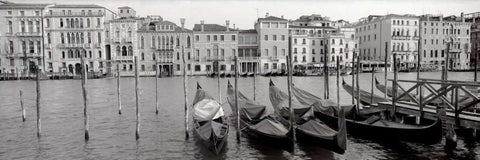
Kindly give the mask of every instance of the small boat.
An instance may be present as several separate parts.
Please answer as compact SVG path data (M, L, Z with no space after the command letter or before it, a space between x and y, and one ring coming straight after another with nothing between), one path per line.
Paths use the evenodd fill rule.
M368 92L360 89L360 100L361 104L365 105L378 104L378 102L385 102L386 100L384 98L374 94L372 98L372 96L371 93ZM358 98L356 94L357 91L356 88L355 88L352 93L352 86L348 85L345 81L346 80L341 80L343 81L342 84L343 87L350 95L354 95L355 98ZM373 98L373 102L372 100Z
M218 74L215 72L211 72L206 75L209 77L214 77Z
M387 87L379 82L376 77L375 80L376 88L381 91L381 92L385 94L385 89L387 89L387 95L391 97L392 97L393 93L393 88L389 86ZM402 101L409 101L412 99L407 95L404 96L398 100ZM397 92L397 94L398 96L405 93L405 92L401 91L403 90L398 89ZM409 93L410 96L415 97L417 97L413 94Z
M271 76L272 72L267 72L262 75L264 76L268 76L266 77Z
M254 74L256 73L248 72L247 75L249 77L254 77Z
M346 123L349 133L362 137L366 137L372 139L399 140L431 144L438 143L442 138L442 122L438 119L433 124L427 125L410 125L382 119L377 115L371 115L371 113L358 114L361 112L354 109L353 105L341 106L341 110L346 110ZM314 115L334 129L338 120L338 104L330 100L323 100L308 92L295 87L291 91L300 102L310 104L315 107L314 111ZM377 108L371 108L372 112ZM366 111L371 109L362 109ZM382 109L377 111L383 111Z
M243 73L240 73L239 76L242 77L247 77L248 72L247 74L247 72Z
M204 143L207 148L217 154L219 154L225 146L227 140L229 128L224 112L220 104L204 91L201 87L197 81L197 88L196 95L193 102L193 116L194 130L199 139Z
M320 146L338 153L343 154L346 149L346 128L344 115L345 113L343 109L340 110L339 115L343 118L338 119L337 124L338 131L334 130L314 116L312 106L310 105L304 105L297 101L292 98L292 106L294 114L294 117L290 117L288 95L277 88L271 80L270 81L269 94L270 100L276 113L281 117L281 122L285 125L289 125L289 119L294 118L296 126L295 130L297 131L297 139L302 142L307 143L311 143L320 145Z
M256 103L246 97L245 95L238 91L238 104L241 122L242 126L246 126L247 131L251 136L270 144L279 145L291 145L291 139L288 137L289 129L284 126L267 107L267 106ZM233 87L228 80L227 93L227 99L232 111L235 118L237 114L237 109L235 106L235 92Z
M225 72L223 71L221 72L220 72L219 76L221 77L225 77Z
M235 76L234 73L232 73L226 72L225 75L225 77L230 77Z
M272 71L270 75L271 76L278 76L278 72L274 72Z

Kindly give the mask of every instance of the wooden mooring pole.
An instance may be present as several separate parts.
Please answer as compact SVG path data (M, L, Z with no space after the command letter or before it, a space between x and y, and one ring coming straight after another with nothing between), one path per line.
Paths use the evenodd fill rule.
M253 100L255 103L256 99L256 79L257 65L253 65L255 66L254 69L253 85ZM254 64L256 64L255 62Z
M155 69L156 73L155 78L155 93L156 99L155 97L156 102L155 109L155 114L159 115L158 114L158 107L159 103L158 94L158 81L159 73L158 60L155 65Z
M361 67L360 64L360 56L357 55L357 62L356 77L356 93L355 93L357 97L357 101L356 108L358 112L359 110L361 100L360 91L360 87L359 76Z
M392 83L393 95L392 96L392 107L391 116L394 120L396 117L395 118L396 109L397 93L397 65L398 61L396 57L397 56L395 52L393 55L393 65L394 75L394 79Z
M292 106L292 96L291 92L292 86L292 49L292 38L293 37L289 36L288 43L289 47L288 47L287 66L287 73L288 71L287 77L288 97L288 101L290 116L290 129L292 133L292 152L294 156L295 154L295 150L296 136L295 117L294 110Z
M329 59L327 46L328 40L326 40L326 43L324 49L325 52L324 57L324 61L325 59L324 64L324 99L329 99L329 70L328 63Z
M373 104L374 89L375 73L375 69L372 65L371 67L371 92L370 103Z
M121 98L120 89L121 91L120 79L121 75L120 74L120 64L117 64L117 104L119 109L118 112L121 116L122 111L121 113L122 107L121 102Z
M187 84L186 69L186 65L184 52L184 48L182 45L182 52L183 70L183 76L184 94L184 103L185 121L185 138L187 139L189 138L188 127L188 122L189 112L188 107L187 90L188 92Z
M237 130L236 134L237 142L240 143L241 132L240 123L240 112L238 106L238 74L238 60L236 55L234 56L235 64L235 104L237 119Z
M22 122L25 122L26 116L26 111L24 107L23 98L23 92L21 89L19 92L20 98L20 102L22 113Z
M388 82L387 78L388 74L388 42L385 42L385 49L384 66L384 79L385 87L384 94L385 92L384 97L385 101L389 100L387 98L388 89L387 91Z
M40 89L40 78L39 74L40 70L38 64L36 67L36 92L37 94L36 99L36 103L37 121L37 137L40 137L41 135L41 129L40 106L40 100L41 96Z
M135 133L137 141L139 138L140 123L139 120L140 116L139 109L139 79L138 58L137 56L134 56L135 74L135 97L136 115L136 131Z
M353 53L352 62L352 69L351 73L352 77L352 105L355 104L355 96L354 92L355 94L354 88L355 90L355 76L356 72L355 67L356 63L355 61L356 57L356 53L354 49Z
M88 141L89 139L89 128L88 109L88 100L86 87L87 79L87 70L85 61L84 57L87 55L83 54L81 56L81 66L82 64L81 70L82 74L81 75L81 82L83 97L84 115L84 120L85 136L85 140Z
M336 56L336 68L337 66L336 75L336 88L337 104L337 109L340 110L340 91L339 87L340 88L339 84L340 84L339 80L340 70L339 71L340 65L339 60L339 56Z

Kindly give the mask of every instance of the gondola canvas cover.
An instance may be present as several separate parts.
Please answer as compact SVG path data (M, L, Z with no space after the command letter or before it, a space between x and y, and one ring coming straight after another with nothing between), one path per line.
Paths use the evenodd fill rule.
M260 105L254 102L249 99L243 94L240 92L238 92L238 105L241 109L240 110L240 115L245 116L249 119L255 119L260 118L266 115L267 109L266 110L267 107L263 105ZM235 92L233 87L229 84L228 86L227 93L227 99L234 115L236 115L235 100Z
M333 140L337 134L337 131L334 130L327 126L327 125L314 120L310 120L299 126L296 128L310 135L317 137L321 137L324 139Z
M194 119L195 119L199 121L206 121L215 119L225 115L224 114L223 109L222 109L220 104L214 100L210 99L204 99L202 100L201 100L194 105L194 115L193 113Z
M289 116L289 108L288 95L280 90L280 89L273 85L269 87L269 97L272 104L275 110L281 114L282 116L287 117ZM292 98L292 107L296 116L297 117L301 117L308 116L312 115L311 110L311 106L309 105L304 105Z
M250 129L252 129L267 135L284 136L288 133L288 129L285 126L278 122L273 121L267 118L265 118L260 122L254 125L250 126Z

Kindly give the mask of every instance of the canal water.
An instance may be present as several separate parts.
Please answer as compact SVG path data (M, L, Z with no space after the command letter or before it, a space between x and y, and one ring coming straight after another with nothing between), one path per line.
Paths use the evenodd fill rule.
M243 134L240 145L236 142L235 129L233 121L230 128L230 134L225 151L218 155L211 153L192 135L189 140L184 140L184 106L182 77L164 78L159 79L159 99L161 103L158 116L155 112L155 79L151 77L141 77L140 82L140 139L135 141L135 113L134 78L121 78L122 102L123 106L122 115L118 114L116 95L116 80L112 78L89 80L87 86L89 102L90 130L90 140L85 143L84 138L82 94L80 80L59 80L41 81L41 94L42 135L39 140L36 136L35 94L35 81L0 81L0 159L252 159L396 159L474 159L480 157L480 144L471 141L467 142L460 138L457 149L451 154L444 153L443 142L435 145L426 145L402 142L395 143L374 141L359 139L349 136L346 153L342 155L329 151L317 146L297 144L295 156L287 150L265 145L250 139ZM217 89L217 79L202 77L188 77L188 99L190 106L194 97L196 82L200 83L204 89L215 98L219 97ZM292 77L295 85L323 98L323 77ZM258 76L257 81L257 101L267 105L271 105L268 96L268 82L270 78ZM253 97L253 77L239 79L239 90L248 96ZM448 78L454 80L473 80L473 72L450 72ZM371 82L371 73L364 73L360 75L361 89L370 90ZM23 90L27 116L26 122L22 122L19 98L19 90ZM271 77L278 87L286 91L286 77ZM351 104L351 97L340 87L341 104ZM221 95L222 103L226 101L226 94L227 77L221 80ZM330 75L330 97L336 99L335 77ZM426 72L421 74L421 78L440 78L440 72ZM399 73L399 79L416 79L416 73ZM223 107L227 115L232 114L227 102ZM382 83L384 73L375 73ZM351 83L351 76L344 76L346 82ZM376 94L381 95L379 90L375 90ZM228 78L232 83L234 78Z

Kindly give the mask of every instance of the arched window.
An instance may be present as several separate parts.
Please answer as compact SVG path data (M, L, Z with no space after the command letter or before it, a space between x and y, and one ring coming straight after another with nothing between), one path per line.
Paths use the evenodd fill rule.
M152 36L151 40L152 38L151 43L151 47L154 48L155 48L156 43L155 42L155 36Z
M64 34L65 33L61 33L61 43L64 44L65 43Z
M159 35L157 38L158 39L158 43L157 47L160 48L164 47L162 46L162 42L165 40L162 40L163 36L162 35L162 39Z
M173 48L174 42L173 36L170 37L170 43L171 41L170 46L171 44L170 48Z
M141 59L142 61L145 60L145 56L144 53L141 53Z
M122 56L127 56L127 49L124 45L122 48Z
M91 33L89 32L87 32L87 41L90 45L91 43Z
M152 59L155 60L156 60L156 57L155 53L152 53Z
M133 48L134 47L130 46L128 48L128 56L132 56L133 54Z
M83 28L83 18L80 18L79 25L80 28Z
M144 47L144 38L145 37L141 36L140 44L140 48L143 49Z
M116 28L115 33L115 38L119 39L120 37L120 32L119 28Z
M80 42L80 44L83 44L84 42L84 36L83 32L81 32L79 38L80 38L79 41L77 40L77 43ZM78 33L77 34L78 36Z
M121 52L120 46L117 46L116 49L117 56L120 56Z
M90 26L90 18L87 18L86 20L87 22L86 27L89 28Z
M176 39L177 40L177 44L176 42L177 47L180 46L180 41L178 35Z
M70 27L69 25L70 28L74 28L75 24L74 19L72 17L70 20L70 25L69 23Z
M191 46L190 40L190 36L188 36L187 39L187 47L190 48Z
M80 52L79 50L76 50L75 58L80 58L81 57Z

